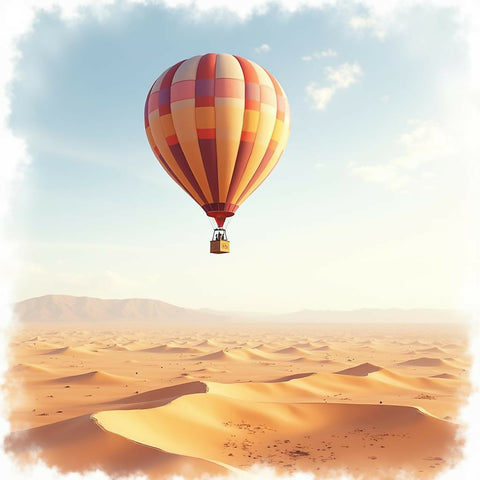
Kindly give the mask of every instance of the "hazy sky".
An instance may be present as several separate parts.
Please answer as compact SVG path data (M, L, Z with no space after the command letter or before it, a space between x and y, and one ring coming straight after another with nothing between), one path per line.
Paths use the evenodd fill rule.
M16 300L52 293L116 298L149 297L188 307L282 312L303 309L348 309L368 307L451 308L460 306L464 288L475 267L472 199L475 140L471 96L472 68L464 19L454 7L435 7L428 2L390 11L366 9L361 2L288 11L275 7L254 10L247 1L236 15L234 11L169 8L162 5L127 5L121 2L105 10L87 10L75 20L63 21L59 11L39 11L33 29L19 43L21 53L12 90L11 129L26 140L31 161L14 205L15 216L8 226L22 254L24 265L14 292ZM144 100L152 83L166 68L187 57L210 52L228 52L253 60L269 70L283 85L291 105L291 136L285 152L274 172L238 211L228 226L231 255L210 255L211 224L202 209L171 180L157 162L146 140L143 123Z

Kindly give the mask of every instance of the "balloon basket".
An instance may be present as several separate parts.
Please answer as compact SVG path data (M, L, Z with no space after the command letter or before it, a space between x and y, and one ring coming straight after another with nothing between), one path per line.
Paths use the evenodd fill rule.
M213 237L210 243L210 253L219 254L226 253L230 253L230 243L227 238L226 231L224 228L220 227L214 229Z
M227 240L217 240L213 241L210 241L210 253L218 254L229 253L230 251L230 242Z

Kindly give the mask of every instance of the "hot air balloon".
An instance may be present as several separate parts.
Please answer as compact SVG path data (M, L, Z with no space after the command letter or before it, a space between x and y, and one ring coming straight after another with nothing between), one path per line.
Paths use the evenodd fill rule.
M210 247L211 253L227 253L231 250L224 227L226 218L233 216L239 207L265 179L276 165L285 148L288 139L290 121L288 100L282 87L270 73L252 61L234 55L209 53L183 60L164 71L153 84L147 96L145 106L145 128L149 143L158 161L174 181L201 206L208 216L215 219L216 225Z

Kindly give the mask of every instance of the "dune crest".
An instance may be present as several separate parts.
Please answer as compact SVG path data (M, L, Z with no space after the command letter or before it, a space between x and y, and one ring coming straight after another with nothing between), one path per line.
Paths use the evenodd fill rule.
M154 353L172 353L189 354L193 354L202 353L202 351L196 348L190 347L186 347L172 346L166 344L158 346L152 347L140 350L141 352Z
M335 373L341 375L366 376L373 372L378 372L382 368L367 362L356 366L336 372Z
M410 366L429 367L436 366L434 367L444 366L448 366L448 363L439 358L429 357L420 357L408 360L398 363L398 365L403 366Z
M123 384L126 382L134 380L133 378L124 377L110 374L102 371L91 371L86 373L75 375L57 378L50 380L49 383L58 383L62 384L66 383L71 384L111 384L118 383Z
M74 347L67 346L58 348L42 352L43 355L63 355L67 356L88 355L95 355L96 352L80 347Z

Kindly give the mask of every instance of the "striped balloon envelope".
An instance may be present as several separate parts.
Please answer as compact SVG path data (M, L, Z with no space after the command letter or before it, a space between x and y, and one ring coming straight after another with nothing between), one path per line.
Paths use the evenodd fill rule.
M265 180L277 163L286 146L290 128L289 104L284 90L270 73L255 63L238 56L210 53L183 60L169 68L155 81L148 94L145 105L145 128L149 143L157 159L170 176L202 207L208 216L215 218L218 227L223 227L226 218L232 216L245 199Z

